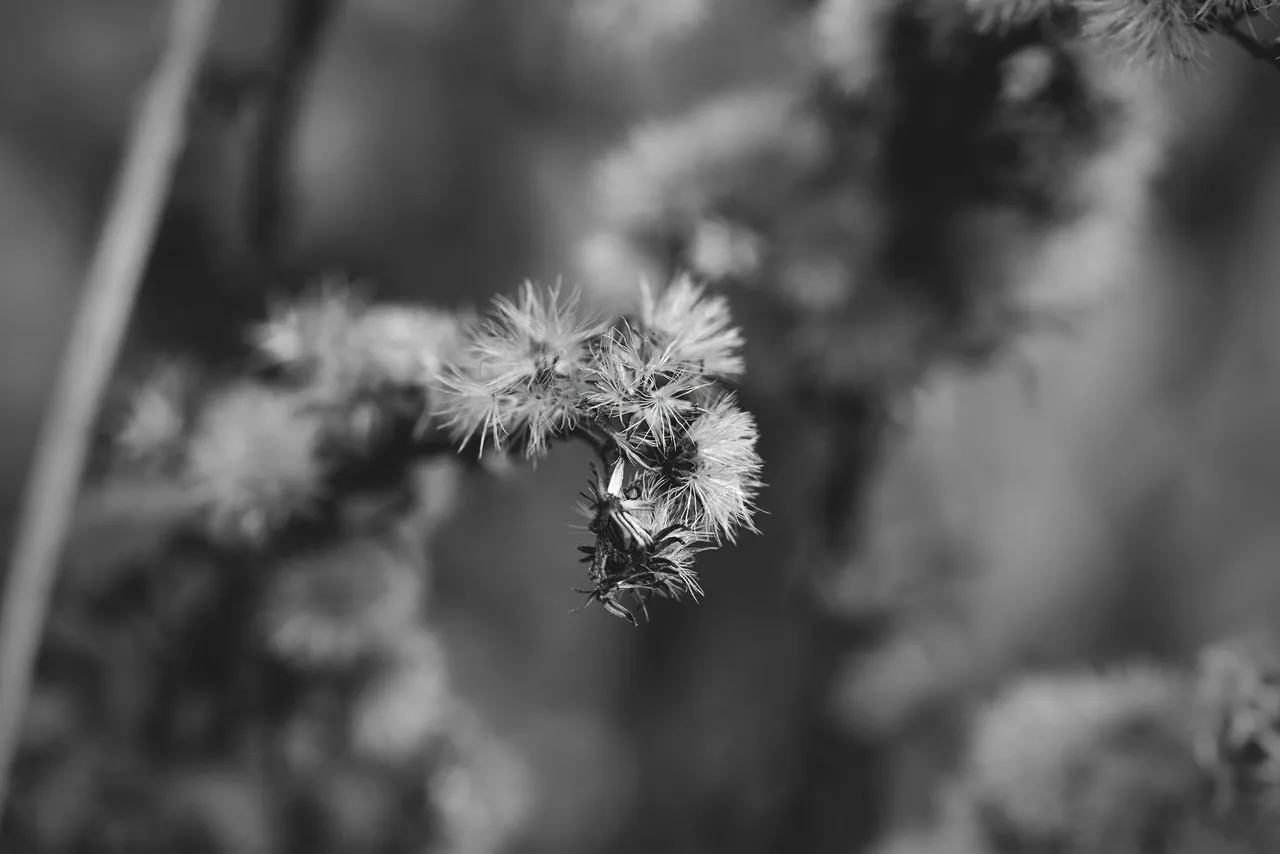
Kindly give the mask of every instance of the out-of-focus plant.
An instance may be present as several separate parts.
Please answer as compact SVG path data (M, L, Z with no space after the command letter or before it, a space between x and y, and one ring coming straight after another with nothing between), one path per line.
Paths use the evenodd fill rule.
M353 852L434 838L462 850L494 850L516 829L527 795L520 758L505 751L452 693L443 651L422 611L430 579L427 541L449 512L464 460L484 448L541 456L554 440L584 438L600 455L587 493L589 598L632 622L652 597L699 596L693 555L750 528L759 483L754 421L715 380L741 373L740 336L723 302L682 279L657 294L644 287L640 312L611 323L589 314L579 300L527 284L516 299L499 297L487 318L368 301L346 282L331 280L297 298L279 302L251 332L252 362L241 370L168 359L118 383L106 409L44 650L6 832L15 845L62 851L109 831L131 846L164 845L229 830L206 810L248 810L234 824L254 837L251 848L303 845L297 811L319 811L332 826L313 843ZM191 796L177 805L164 798L122 812L101 802L114 788L149 785L161 778ZM88 673L117 697L128 679L130 700L96 721L79 721L76 698ZM227 786L184 788L221 749L234 756ZM72 796L74 820L53 829L40 822L41 804ZM67 770L91 744L100 744L106 766ZM264 766L271 804L254 805L249 784ZM394 821L386 817L393 801L417 791L416 806ZM85 774L83 787L67 793L62 773ZM223 839L216 850L243 850Z
M966 0L990 26L1009 27L1047 14L1074 15L1080 19L1082 32L1088 37L1126 57L1139 61L1170 63L1201 59L1206 52L1208 37L1214 34L1226 36L1242 46L1248 53L1273 65L1280 65L1280 53L1274 39L1263 39L1252 22L1278 7L1275 0Z
M1274 645L1253 637L1209 647L1194 667L1186 670L1144 664L1119 667L1106 672L1031 675L1019 681L989 705L976 720L967 757L951 785L936 828L917 830L889 842L881 851L930 853L1062 850L1074 854L1251 854L1272 850L1277 843L1276 762L1280 709Z

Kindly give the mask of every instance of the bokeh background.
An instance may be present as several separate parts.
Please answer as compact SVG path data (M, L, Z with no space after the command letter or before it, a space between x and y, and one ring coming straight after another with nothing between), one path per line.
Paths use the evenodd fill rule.
M889 445L870 486L862 557L840 577L811 578L796 557L821 462L801 413L758 408L767 483L759 534L700 561L706 601L658 607L639 630L594 608L579 612L574 504L587 457L569 447L533 469L464 481L453 518L434 540L429 620L444 643L454 684L523 763L525 808L509 847L528 852L857 852L888 827L926 815L937 770L949 761L963 708L1020 669L1144 656L1178 659L1236 625L1266 619L1280 604L1280 453L1280 290L1280 75L1223 43L1198 67L1171 71L1164 82L1175 118L1170 157L1158 180L1150 239L1131 247L1132 279L1041 365L1033 393L1013 367L948 380ZM344 0L324 36L282 170L281 280L334 266L375 280L380 295L453 307L476 305L529 279L571 281L574 246L590 230L588 166L637 122L675 112L726 85L767 79L783 67L789 0ZM4 545L136 94L159 50L165 5L155 0L10 0L0 5L0 537ZM178 340L216 355L263 293L234 266L245 203L237 191L246 123L236 105L197 115L130 348ZM269 52L280 0L224 0L214 54L229 76L251 74ZM861 580L886 570L914 586L891 615L864 607Z

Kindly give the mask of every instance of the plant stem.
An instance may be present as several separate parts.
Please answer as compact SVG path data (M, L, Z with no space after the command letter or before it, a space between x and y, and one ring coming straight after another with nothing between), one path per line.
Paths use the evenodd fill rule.
M567 434L567 438L576 438L586 443L594 450L602 464L607 466L611 463L608 457L608 450L612 444L612 440L606 436L594 425L578 426Z
M1235 27L1227 26L1221 28L1219 32L1242 48L1250 56L1280 70L1280 47L1273 45L1266 45L1245 34Z
M1242 24L1253 30L1253 22L1249 14L1219 18L1209 27L1233 42L1250 56L1280 70L1280 45L1273 40L1270 44L1264 43L1255 32L1247 33L1240 28Z
M56 386L46 412L24 498L0 610L0 817L3 809L36 658L66 536L71 523L95 418L119 351L171 185L174 167L185 142L188 101L213 28L216 0L172 0L167 40L131 133L111 203L86 275L83 293L74 318Z

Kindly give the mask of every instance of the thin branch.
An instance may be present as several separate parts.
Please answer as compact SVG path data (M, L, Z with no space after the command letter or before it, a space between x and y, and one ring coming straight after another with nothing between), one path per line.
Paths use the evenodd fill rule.
M1267 64L1273 68L1280 70L1280 46L1274 44L1264 44L1234 26L1224 25L1217 31L1241 48L1250 56Z
M591 447L601 462L606 466L610 465L609 449L614 445L613 439L602 432L599 427L593 424L577 426L567 434L567 438L581 440Z
M26 491L0 611L0 816L3 809L37 654L63 548L75 506L96 415L118 354L169 191L174 168L185 142L188 101L213 28L216 0L173 0L166 43L132 130L112 201L86 275L83 293L72 325L58 379L44 421Z
M1265 9L1245 10L1232 14L1225 14L1206 17L1201 26L1206 30L1219 33L1242 49L1250 56L1280 70L1280 41L1273 39L1268 43L1264 42L1257 32L1254 22L1257 15L1263 15L1269 23L1273 23ZM1249 28L1248 34L1242 30L1241 26Z

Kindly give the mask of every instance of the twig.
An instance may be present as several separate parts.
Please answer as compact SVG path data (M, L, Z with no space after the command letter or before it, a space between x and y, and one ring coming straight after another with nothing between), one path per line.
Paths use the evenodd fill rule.
M1269 65L1273 68L1280 70L1280 46L1264 44L1231 25L1220 26L1217 31L1243 49L1248 55Z
M93 424L118 353L170 188L174 168L185 141L188 102L212 29L217 0L174 0L165 47L132 130L115 191L86 275L83 293L71 328L58 379L44 421L26 491L0 611L0 816L6 799L9 773L18 745L21 724L50 599L86 460Z
M1259 38L1254 25L1254 16L1260 14L1267 15L1263 9L1246 10L1237 13L1221 15L1206 20L1203 25L1209 31L1219 33L1242 49L1250 56L1280 70L1280 43L1273 39L1270 44L1265 43ZM1241 25L1247 26L1250 32L1246 33L1241 29Z

